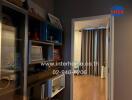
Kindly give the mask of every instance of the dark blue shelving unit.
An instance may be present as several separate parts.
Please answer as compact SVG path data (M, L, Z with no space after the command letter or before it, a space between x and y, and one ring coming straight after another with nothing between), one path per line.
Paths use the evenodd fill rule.
M41 41L53 42L55 45L62 45L62 36L63 30L58 28L55 26L48 22L44 22L42 28L41 27L41 32L40 37Z

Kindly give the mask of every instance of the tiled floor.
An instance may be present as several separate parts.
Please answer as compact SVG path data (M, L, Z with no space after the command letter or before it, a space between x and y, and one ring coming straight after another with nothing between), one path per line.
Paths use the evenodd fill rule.
M74 100L106 100L105 89L105 79L101 79L100 77L86 76L75 76L74 79L74 85L73 83L74 87L73 85L74 89L73 87L74 91L73 89Z

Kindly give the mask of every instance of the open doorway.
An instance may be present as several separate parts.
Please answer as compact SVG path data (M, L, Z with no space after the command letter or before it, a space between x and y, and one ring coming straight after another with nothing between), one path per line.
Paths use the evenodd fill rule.
M113 24L113 17L110 15L103 15L101 16L97 16L85 18L79 18L73 19L72 24L72 62L74 62L74 66L72 66L72 71L73 69L74 73L71 78L71 88L72 96L71 100L113 100L113 90L114 84L113 86L114 78L114 68L113 64L114 56L114 47Z

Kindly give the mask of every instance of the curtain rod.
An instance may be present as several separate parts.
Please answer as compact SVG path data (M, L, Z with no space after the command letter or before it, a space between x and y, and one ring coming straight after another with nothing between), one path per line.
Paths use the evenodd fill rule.
M97 27L95 28L86 28L79 30L74 30L77 31L82 32L83 31L94 30L103 29L107 29L109 27Z
M108 27L99 27L97 28L86 28L78 30L74 30L77 31L81 32L84 31L93 30L104 29L108 29Z
M81 30L91 30L102 29L106 29L106 27L98 27L94 28L85 28Z

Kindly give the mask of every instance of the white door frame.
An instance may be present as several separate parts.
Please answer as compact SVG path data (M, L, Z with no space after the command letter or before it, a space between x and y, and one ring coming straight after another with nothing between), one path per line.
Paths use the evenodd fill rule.
M114 17L110 14L106 14L108 15L102 15L89 17L77 18L72 19L72 23L70 24L72 24L71 31L71 60L73 63L74 59L74 23L77 21L91 20L98 19L105 17L109 18L110 25L109 40L108 38L109 43L109 47L108 56L109 54L108 63L108 70L109 72L108 77L108 81L109 83L107 89L107 94L108 92L107 97L107 99L105 100L114 100ZM74 74L72 73L70 79L70 100L73 100L73 82ZM74 71L74 67L72 66L71 70Z

